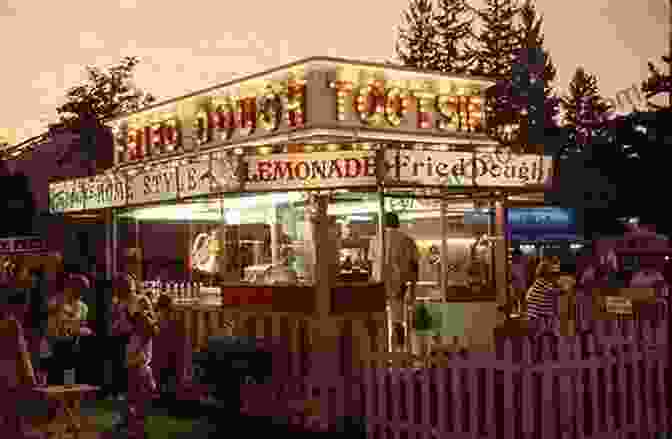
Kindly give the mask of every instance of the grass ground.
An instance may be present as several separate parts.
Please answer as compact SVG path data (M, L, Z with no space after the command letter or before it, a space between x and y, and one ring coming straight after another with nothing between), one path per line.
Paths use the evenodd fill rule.
M207 420L203 418L185 417L176 416L165 409L153 406L146 421L146 430L150 439L177 438L189 435L193 437L194 433L210 431ZM125 402L102 400L95 400L87 403L82 409L82 414L87 417L92 428L101 433L112 433L116 420L122 415L125 409Z

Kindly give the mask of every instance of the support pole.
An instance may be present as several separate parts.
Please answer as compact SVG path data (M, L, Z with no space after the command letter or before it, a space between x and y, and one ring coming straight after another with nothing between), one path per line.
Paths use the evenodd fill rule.
M377 254L379 260L374 262L374 277L377 282L384 282L383 272L386 258L385 220L385 189L384 182L386 174L385 165L385 145L381 143L376 156L377 168L378 203L378 218L377 233L378 239L374 242L378 245ZM385 321L387 336L387 352L392 352L392 334L391 315L389 305L386 305L386 312Z
M115 258L116 246L114 242L116 236L114 222L114 213L113 209L106 209L104 213L105 235L105 242L106 280L112 280L116 272L115 267Z
M117 276L119 271L118 258L119 253L118 244L119 246L118 239L119 235L118 226L118 216L116 210L110 208L111 224L110 231L111 235L110 240L112 244L112 252L111 257L112 267L111 272L113 278Z
M447 204L446 200L442 196L440 206L441 236L440 259L440 283L442 302L447 295L447 256L448 252L447 245Z
M498 304L503 305L508 304L510 300L508 284L507 280L508 276L508 245L506 233L507 225L507 214L506 197L499 195L494 202L495 214L495 252L494 256L495 272L495 284L497 295L497 300Z

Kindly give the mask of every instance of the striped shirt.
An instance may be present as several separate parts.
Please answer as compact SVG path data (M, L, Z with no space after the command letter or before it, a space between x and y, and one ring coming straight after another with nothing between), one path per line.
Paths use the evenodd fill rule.
M553 317L558 315L558 298L560 291L556 288L552 282L542 279L537 279L529 289L526 296L527 306L527 313L528 317L534 319L542 317Z

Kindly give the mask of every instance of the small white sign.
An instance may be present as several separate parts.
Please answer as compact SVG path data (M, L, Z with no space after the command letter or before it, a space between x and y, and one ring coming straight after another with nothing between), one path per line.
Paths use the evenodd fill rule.
M130 178L127 188L127 204L137 204L160 201L168 201L177 199L177 168L173 166L155 169L144 173L138 174Z
M620 314L633 314L632 301L624 297L612 296L608 296L605 298L606 310L608 312Z
M245 191L281 189L305 189L363 186L376 184L376 176L375 153L367 151L343 151L341 152L327 152L288 154L282 154L246 157L247 173L245 184Z
M62 182L53 183L49 184L49 211L53 213L62 213L74 211L80 211L84 209L85 192L83 188L81 179L75 179Z

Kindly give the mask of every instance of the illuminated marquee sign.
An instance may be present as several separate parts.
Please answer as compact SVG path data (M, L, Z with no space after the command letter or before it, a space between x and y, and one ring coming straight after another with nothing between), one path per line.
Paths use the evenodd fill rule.
M372 152L360 151L343 151L341 152L325 152L298 154L278 154L270 156L254 156L245 158L245 167L247 171L244 187L246 191L280 189L320 188L371 185L376 185L376 171L375 156Z
M304 127L305 121L305 81L289 73L284 80L273 81L265 86L243 92L232 92L222 95L204 96L196 106L192 117L179 118L177 109L172 113L152 113L136 115L124 122L118 122L114 128L118 162L130 162L158 156L180 150L185 148L185 124L190 123L190 131L196 145L205 145L214 142L226 142L253 136L269 134L282 129L291 130Z
M443 132L484 133L481 88L473 85L471 89L454 89L444 93L423 89L417 90L402 88L392 83L387 85L385 80L371 80L363 86L355 86L354 81L337 80L330 83L330 87L336 91L336 116L339 121L347 121L349 112L354 112L361 123L368 126L393 128L400 127L413 113L414 119L413 125L416 129L425 130L435 128Z
M473 134L484 137L483 92L494 83L488 80L461 76L443 75L391 66L327 58L312 58L297 63L237 81L177 100L158 105L111 122L115 135L117 163L137 161L177 151L223 143L249 142L254 139L291 132L297 142L303 135L310 136L310 130L318 128L340 130L364 127L380 131L443 136Z

